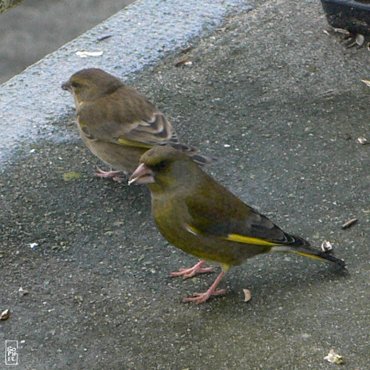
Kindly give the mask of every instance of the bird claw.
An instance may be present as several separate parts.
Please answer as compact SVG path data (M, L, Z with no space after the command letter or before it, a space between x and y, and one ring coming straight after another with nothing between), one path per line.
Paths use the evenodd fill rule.
M190 268L180 268L179 271L169 273L171 277L177 277L181 276L185 279L193 277L199 274L213 272L213 268L211 267L202 267L202 265L206 262L202 260L197 263L197 264Z
M189 302L193 302L197 304L200 304L205 302L212 296L216 296L223 295L226 293L226 289L223 289L215 290L210 289L203 293L195 293L191 296L183 298L182 302L186 303Z

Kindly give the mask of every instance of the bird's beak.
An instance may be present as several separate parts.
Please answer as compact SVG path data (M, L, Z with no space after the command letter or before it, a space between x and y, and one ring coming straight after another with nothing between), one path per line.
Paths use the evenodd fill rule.
M128 183L129 185L134 184L146 184L153 183L155 182L154 175L153 171L147 167L146 168L145 164L141 163L132 174L129 179Z
M66 82L61 85L61 87L62 89L67 91L71 91L71 85L69 81Z

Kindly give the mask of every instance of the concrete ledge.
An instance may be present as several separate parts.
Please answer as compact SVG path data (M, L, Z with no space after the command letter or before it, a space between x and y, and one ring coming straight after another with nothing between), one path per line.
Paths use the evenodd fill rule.
M193 39L214 29L221 23L225 16L233 12L252 8L243 0L209 0L200 2L196 0L183 1L139 0L71 42L28 68L22 73L0 86L0 128L1 132L0 143L2 150L0 154L0 168L9 160L12 152L20 145L24 145L40 138L55 140L68 139L65 132L56 136L56 131L61 130L54 123L67 114L71 105L69 97L61 91L60 84L75 71L91 66L100 67L123 78L153 64L173 51L186 45ZM79 51L100 51L100 56L82 58L75 53ZM103 40L104 36L112 36Z

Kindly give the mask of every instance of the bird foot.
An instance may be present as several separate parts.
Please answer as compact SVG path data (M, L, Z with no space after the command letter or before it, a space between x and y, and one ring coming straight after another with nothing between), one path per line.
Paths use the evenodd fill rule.
M225 274L225 270L222 270L213 283L206 292L202 293L196 293L192 296L183 298L183 302L193 302L197 304L199 304L205 302L212 296L222 295L226 293L226 289L216 289L218 285L222 279ZM202 262L201 260L198 264Z
M183 301L184 303L189 302L193 302L197 304L200 304L206 302L211 296L215 296L222 295L226 293L226 289L223 289L215 290L211 288L206 291L207 292L201 293L194 293L193 296L183 298Z
M171 274L169 275L173 277L177 277L181 276L185 279L193 277L199 274L213 272L213 268L211 267L202 267L202 265L206 262L203 260L201 260L191 268L180 268L179 271L169 273Z
M121 177L116 175L118 175L122 173L122 171L112 171L114 170L109 171L105 171L97 167L97 171L96 171L95 175L100 178L111 178L112 180L120 183L124 181L125 180Z

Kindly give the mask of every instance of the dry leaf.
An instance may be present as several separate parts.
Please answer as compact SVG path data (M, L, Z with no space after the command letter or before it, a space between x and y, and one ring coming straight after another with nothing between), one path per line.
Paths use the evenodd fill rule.
M350 36L351 34L351 32L345 29L339 28L333 28L333 30L334 32L342 34L346 36Z
M69 172L67 172L63 174L63 180L66 181L72 181L80 178L81 177L81 173L73 171Z
M183 65L186 66L190 66L192 65L192 61L187 58L183 58L179 60L175 63L175 67L178 67Z
M322 242L321 246L321 250L324 252L328 252L333 250L333 246L331 242L326 240Z
M29 292L21 287L18 289L18 292L20 296L25 296L25 295L29 294Z
M107 35L103 36L97 39L98 42L100 42L107 39L111 38L113 35Z
M358 219L357 218L353 218L349 220L344 223L341 227L343 230L348 228L352 226L358 222Z
M370 87L370 80L361 80L362 82L366 84L366 86Z
M6 309L0 313L0 319L1 321L5 321L5 320L9 319L10 315L10 309Z
M363 46L365 42L365 36L361 34L357 34L355 40L357 45L359 46Z
M331 363L338 364L336 365L344 364L344 360L343 357L338 354L333 350L335 349L331 349L328 354L328 355L324 357L324 359Z
M368 144L368 140L364 137L359 137L358 139L357 137L357 142L362 145Z
M243 289L244 297L244 302L246 302L250 301L252 297L251 295L251 291L248 289Z

